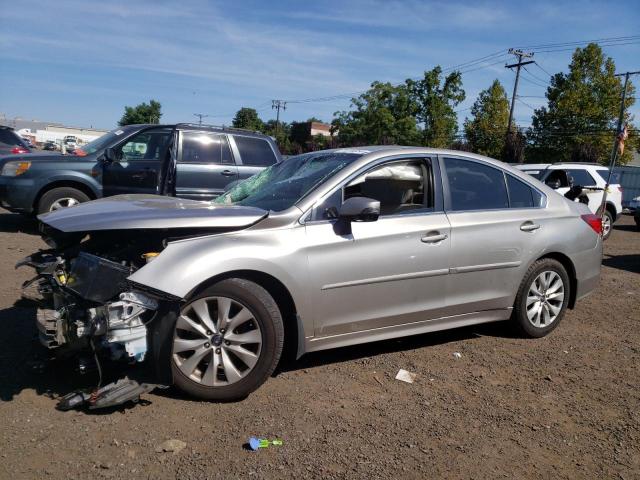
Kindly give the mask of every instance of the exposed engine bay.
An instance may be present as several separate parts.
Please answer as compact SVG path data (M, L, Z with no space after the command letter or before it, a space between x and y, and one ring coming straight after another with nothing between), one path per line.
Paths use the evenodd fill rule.
M15 267L29 266L35 269L37 275L23 285L23 296L38 300L37 325L40 342L56 356L64 357L75 356L79 359L79 370L83 371L94 360L100 370L100 362L111 361L131 365L142 363L147 357L150 346L148 326L163 302L177 304L179 300L158 292L149 293L127 280L131 274L155 258L164 247L169 238L168 231L123 230L68 234L43 225L42 230L44 240L54 248L38 252L20 261ZM125 379L90 394L73 392L58 406L63 409L72 408L87 403L93 408L115 405L131 400L155 387ZM171 235L190 236L196 232L172 230ZM105 401L107 395L112 401Z
M268 216L268 212L258 208L214 205L208 202L153 195L121 195L92 201L39 216L42 237L49 247L23 259L15 267L30 266L35 270L36 276L23 285L23 296L38 302L37 324L40 341L54 357L78 358L78 370L87 372L97 370L99 379L97 388L90 392L72 392L57 405L63 410L89 404L89 408L112 406L133 400L161 384L172 384L171 373L166 373L153 354L167 360L171 352L162 351L164 334L153 335L154 326L165 325L163 318L173 318L185 299L131 281L130 277L161 254L171 242L243 229L255 224ZM125 367L127 376L102 387L102 365L107 361ZM150 381L128 378L140 370L134 367L143 363L152 366L155 371Z

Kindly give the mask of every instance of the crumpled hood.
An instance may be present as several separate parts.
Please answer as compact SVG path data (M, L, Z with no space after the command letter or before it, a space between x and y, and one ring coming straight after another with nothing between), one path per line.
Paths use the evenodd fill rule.
M63 232L84 232L102 230L157 229L194 228L242 228L253 224L267 216L268 212L258 208L227 205L219 205L208 202L191 200L155 195L119 195L85 203L38 216L43 223Z

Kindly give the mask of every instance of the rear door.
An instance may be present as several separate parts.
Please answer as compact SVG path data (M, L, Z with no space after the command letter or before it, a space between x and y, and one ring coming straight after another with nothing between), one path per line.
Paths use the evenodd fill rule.
M239 180L243 180L252 176L267 167L277 162L277 157L270 143L264 138L253 137L234 134L230 136L232 147L238 159L238 168Z
M599 190L590 190L589 187L593 188L597 188L597 182L587 169L566 169L567 173L572 179L574 185L579 185L584 187L584 192L587 196L589 200L589 204L588 205L591 211L595 213L601 205L603 195L603 191Z
M166 164L173 131L170 127L160 127L146 130L134 135L125 142L114 148L117 161L101 164L102 172L103 196L107 196L126 193L147 194L155 194L159 192L162 173L163 169Z
M180 137L176 170L175 187L175 195L179 197L201 200L210 200L222 194L225 190L228 184L238 179L238 168L233 159L226 134L204 131L181 131Z
M531 253L537 251L538 234L545 221L544 196L530 185L513 175L482 161L461 157L445 156L441 161L445 191L445 208L451 227L451 273L448 279L447 295L450 315L455 315L511 307L517 289L529 264Z

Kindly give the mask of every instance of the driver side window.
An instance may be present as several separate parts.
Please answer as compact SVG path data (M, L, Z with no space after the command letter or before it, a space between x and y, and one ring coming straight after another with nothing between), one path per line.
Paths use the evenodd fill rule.
M365 197L380 201L380 217L428 211L433 210L433 188L431 166L422 159L389 162L378 166L364 173L328 197L312 211L311 221L328 220L337 218L341 204L347 199L353 197Z
M119 161L124 162L128 162L140 160L159 160L163 159L169 145L172 133L172 129L156 129L145 131L134 136L118 149L117 154Z

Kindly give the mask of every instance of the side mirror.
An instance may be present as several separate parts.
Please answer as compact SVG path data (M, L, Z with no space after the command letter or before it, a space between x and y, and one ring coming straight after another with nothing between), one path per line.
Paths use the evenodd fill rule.
M103 161L106 163L113 163L118 161L116 153L114 149L110 147L106 148L103 154Z
M364 222L372 222L377 220L380 214L380 202L371 198L363 197L352 197L344 201L339 210L339 218L349 221Z

